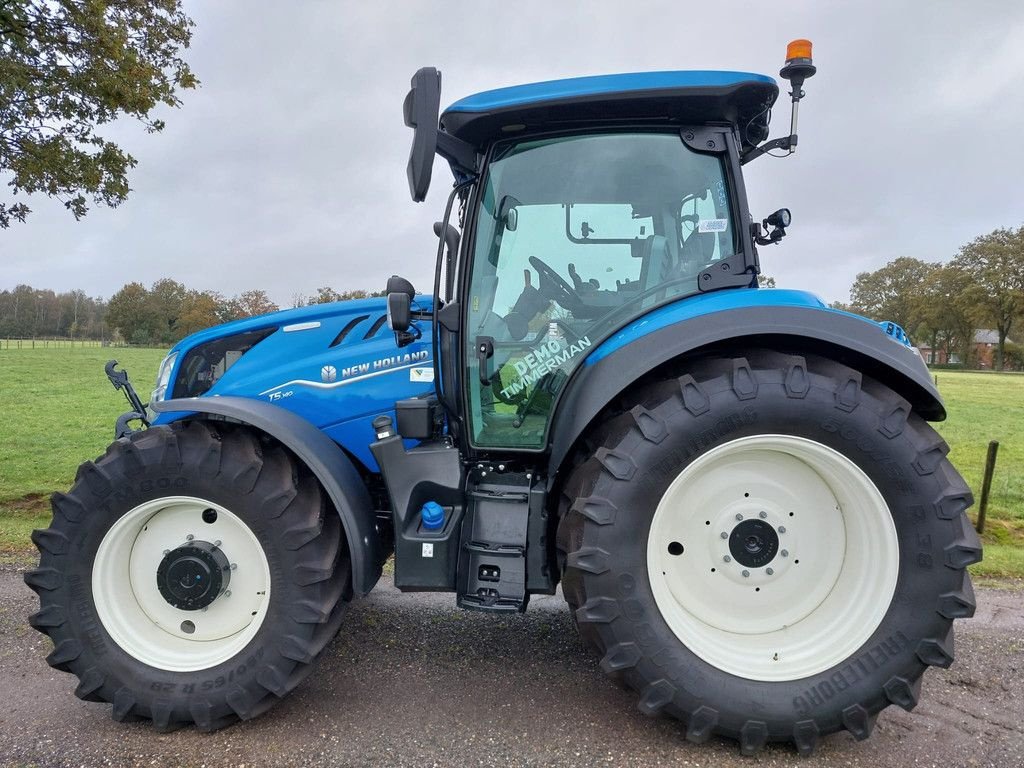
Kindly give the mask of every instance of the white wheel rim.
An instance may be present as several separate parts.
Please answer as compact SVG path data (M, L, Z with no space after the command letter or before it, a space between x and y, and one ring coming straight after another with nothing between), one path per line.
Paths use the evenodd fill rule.
M894 593L899 569L899 546L894 522L885 500L869 477L847 457L815 441L787 435L761 435L737 439L712 449L688 465L667 488L655 512L648 537L647 566L653 594L663 618L679 640L704 661L728 673L748 679L764 681L796 680L827 670L852 655L869 638L884 618ZM729 548L738 525L746 523L736 536L737 545L747 542L749 532L764 559L771 550L767 524L779 541L773 559L761 565L742 565Z
M254 637L266 616L270 595L270 569L264 550L253 532L241 519L222 506L200 498L175 495L140 504L118 519L105 535L97 551L92 574L93 599L101 622L114 642L133 657L150 666L169 671L192 671L210 668L237 656ZM172 606L158 589L157 569L168 551L172 551L190 541L203 541L216 545L232 565L226 588L203 610L183 610Z

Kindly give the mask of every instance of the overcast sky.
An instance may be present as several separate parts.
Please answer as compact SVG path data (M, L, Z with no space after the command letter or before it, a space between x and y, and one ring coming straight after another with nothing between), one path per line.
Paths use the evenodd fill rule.
M402 123L401 106L414 70L430 64L443 72L442 105L480 90L532 81L590 74L667 69L730 69L778 75L788 39L810 37L819 73L805 85L798 154L783 160L762 157L745 168L751 211L759 219L781 206L791 207L794 222L783 245L762 249L762 266L783 287L809 288L828 300L845 299L854 276L901 255L945 261L976 234L1024 224L1024 2L804 2L756 3L630 0L575 2L392 2L185 0L197 27L187 58L203 84L176 110L166 110L164 133L150 136L127 124L110 131L138 160L129 200L117 209L95 208L79 223L55 201L32 197L29 222L0 231L0 289L22 284L108 296L129 280L148 284L164 276L229 295L258 286L283 306L318 287L381 289L392 272L410 277L420 290L429 290L435 242L430 225L441 214L450 179L444 162L436 162L433 188L424 204L411 202L404 173L411 133ZM775 109L773 137L788 125L788 99Z

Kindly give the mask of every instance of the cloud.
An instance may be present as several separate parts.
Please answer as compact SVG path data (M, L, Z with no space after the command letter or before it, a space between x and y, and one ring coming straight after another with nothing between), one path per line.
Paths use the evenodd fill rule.
M150 137L131 125L116 125L115 134L140 161L131 178L133 196L117 210L95 209L77 223L54 201L33 197L30 222L0 233L1 286L23 283L108 296L129 279L150 283L163 275L229 294L261 286L280 304L326 283L340 289L381 288L392 272L409 276L422 290L430 285L435 244L430 225L440 216L448 186L445 164L437 162L433 189L423 205L410 202L404 173L410 134L401 121L401 106L412 72L426 64L442 69L444 103L480 90L538 80L605 72L700 68L738 69L776 74L788 39L805 36L814 40L819 74L807 83L801 116L799 152L788 160L760 159L746 168L751 210L758 219L784 205L793 209L794 224L784 244L761 251L763 267L784 286L809 288L831 300L845 297L855 274L902 255L945 260L976 234L1021 223L1024 195L1018 176L1024 155L1017 133L1024 109L1016 91L1024 66L1024 8L1004 3L929 3L927 8L893 3L763 5L725 2L709 8L689 3L633 2L405 3L233 2L187 3L198 25L189 60L204 85L168 113L166 132ZM788 124L787 108L775 110L776 131Z

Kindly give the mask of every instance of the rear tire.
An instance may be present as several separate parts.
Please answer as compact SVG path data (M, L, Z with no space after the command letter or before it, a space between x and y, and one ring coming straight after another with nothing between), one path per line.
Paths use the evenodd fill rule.
M32 534L41 554L40 567L25 574L25 581L40 596L41 610L29 618L32 626L51 637L55 647L47 663L80 678L75 694L84 700L111 702L114 720L148 718L162 731L193 723L208 731L261 714L301 682L338 629L351 594L351 570L338 516L325 501L318 482L279 445L265 445L245 428L195 421L152 428L113 443L99 460L81 465L71 492L52 496L53 520L50 528ZM228 582L220 590L207 591L205 608L169 594L168 565L197 552L183 547L197 543L213 554L199 553L198 559L212 566L195 578L200 581L214 571ZM153 535L167 539L154 550ZM165 566L161 583L157 565Z
M587 454L564 485L558 536L564 591L582 638L602 656L601 668L640 693L639 709L648 714L667 713L685 722L687 738L700 743L716 733L739 741L743 754L753 754L767 742L792 741L803 755L812 752L821 736L846 728L858 739L868 738L878 713L893 702L910 711L916 704L926 666L948 666L953 660L952 619L973 616L975 602L966 566L981 559L980 544L964 513L974 499L946 457L948 446L894 391L843 365L820 357L753 350L747 356L690 361L687 374L637 388L589 437ZM807 557L796 566L797 551L784 561L780 551L795 539ZM729 549L749 539L757 553ZM797 662L799 641L810 638ZM825 580L821 596L810 595ZM878 504L867 503L876 488Z

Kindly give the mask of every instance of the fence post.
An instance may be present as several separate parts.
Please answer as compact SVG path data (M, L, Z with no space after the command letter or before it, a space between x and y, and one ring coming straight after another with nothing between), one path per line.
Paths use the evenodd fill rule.
M989 442L980 499L976 530L979 534L984 532L986 514L991 485L999 446L999 442L994 440Z

